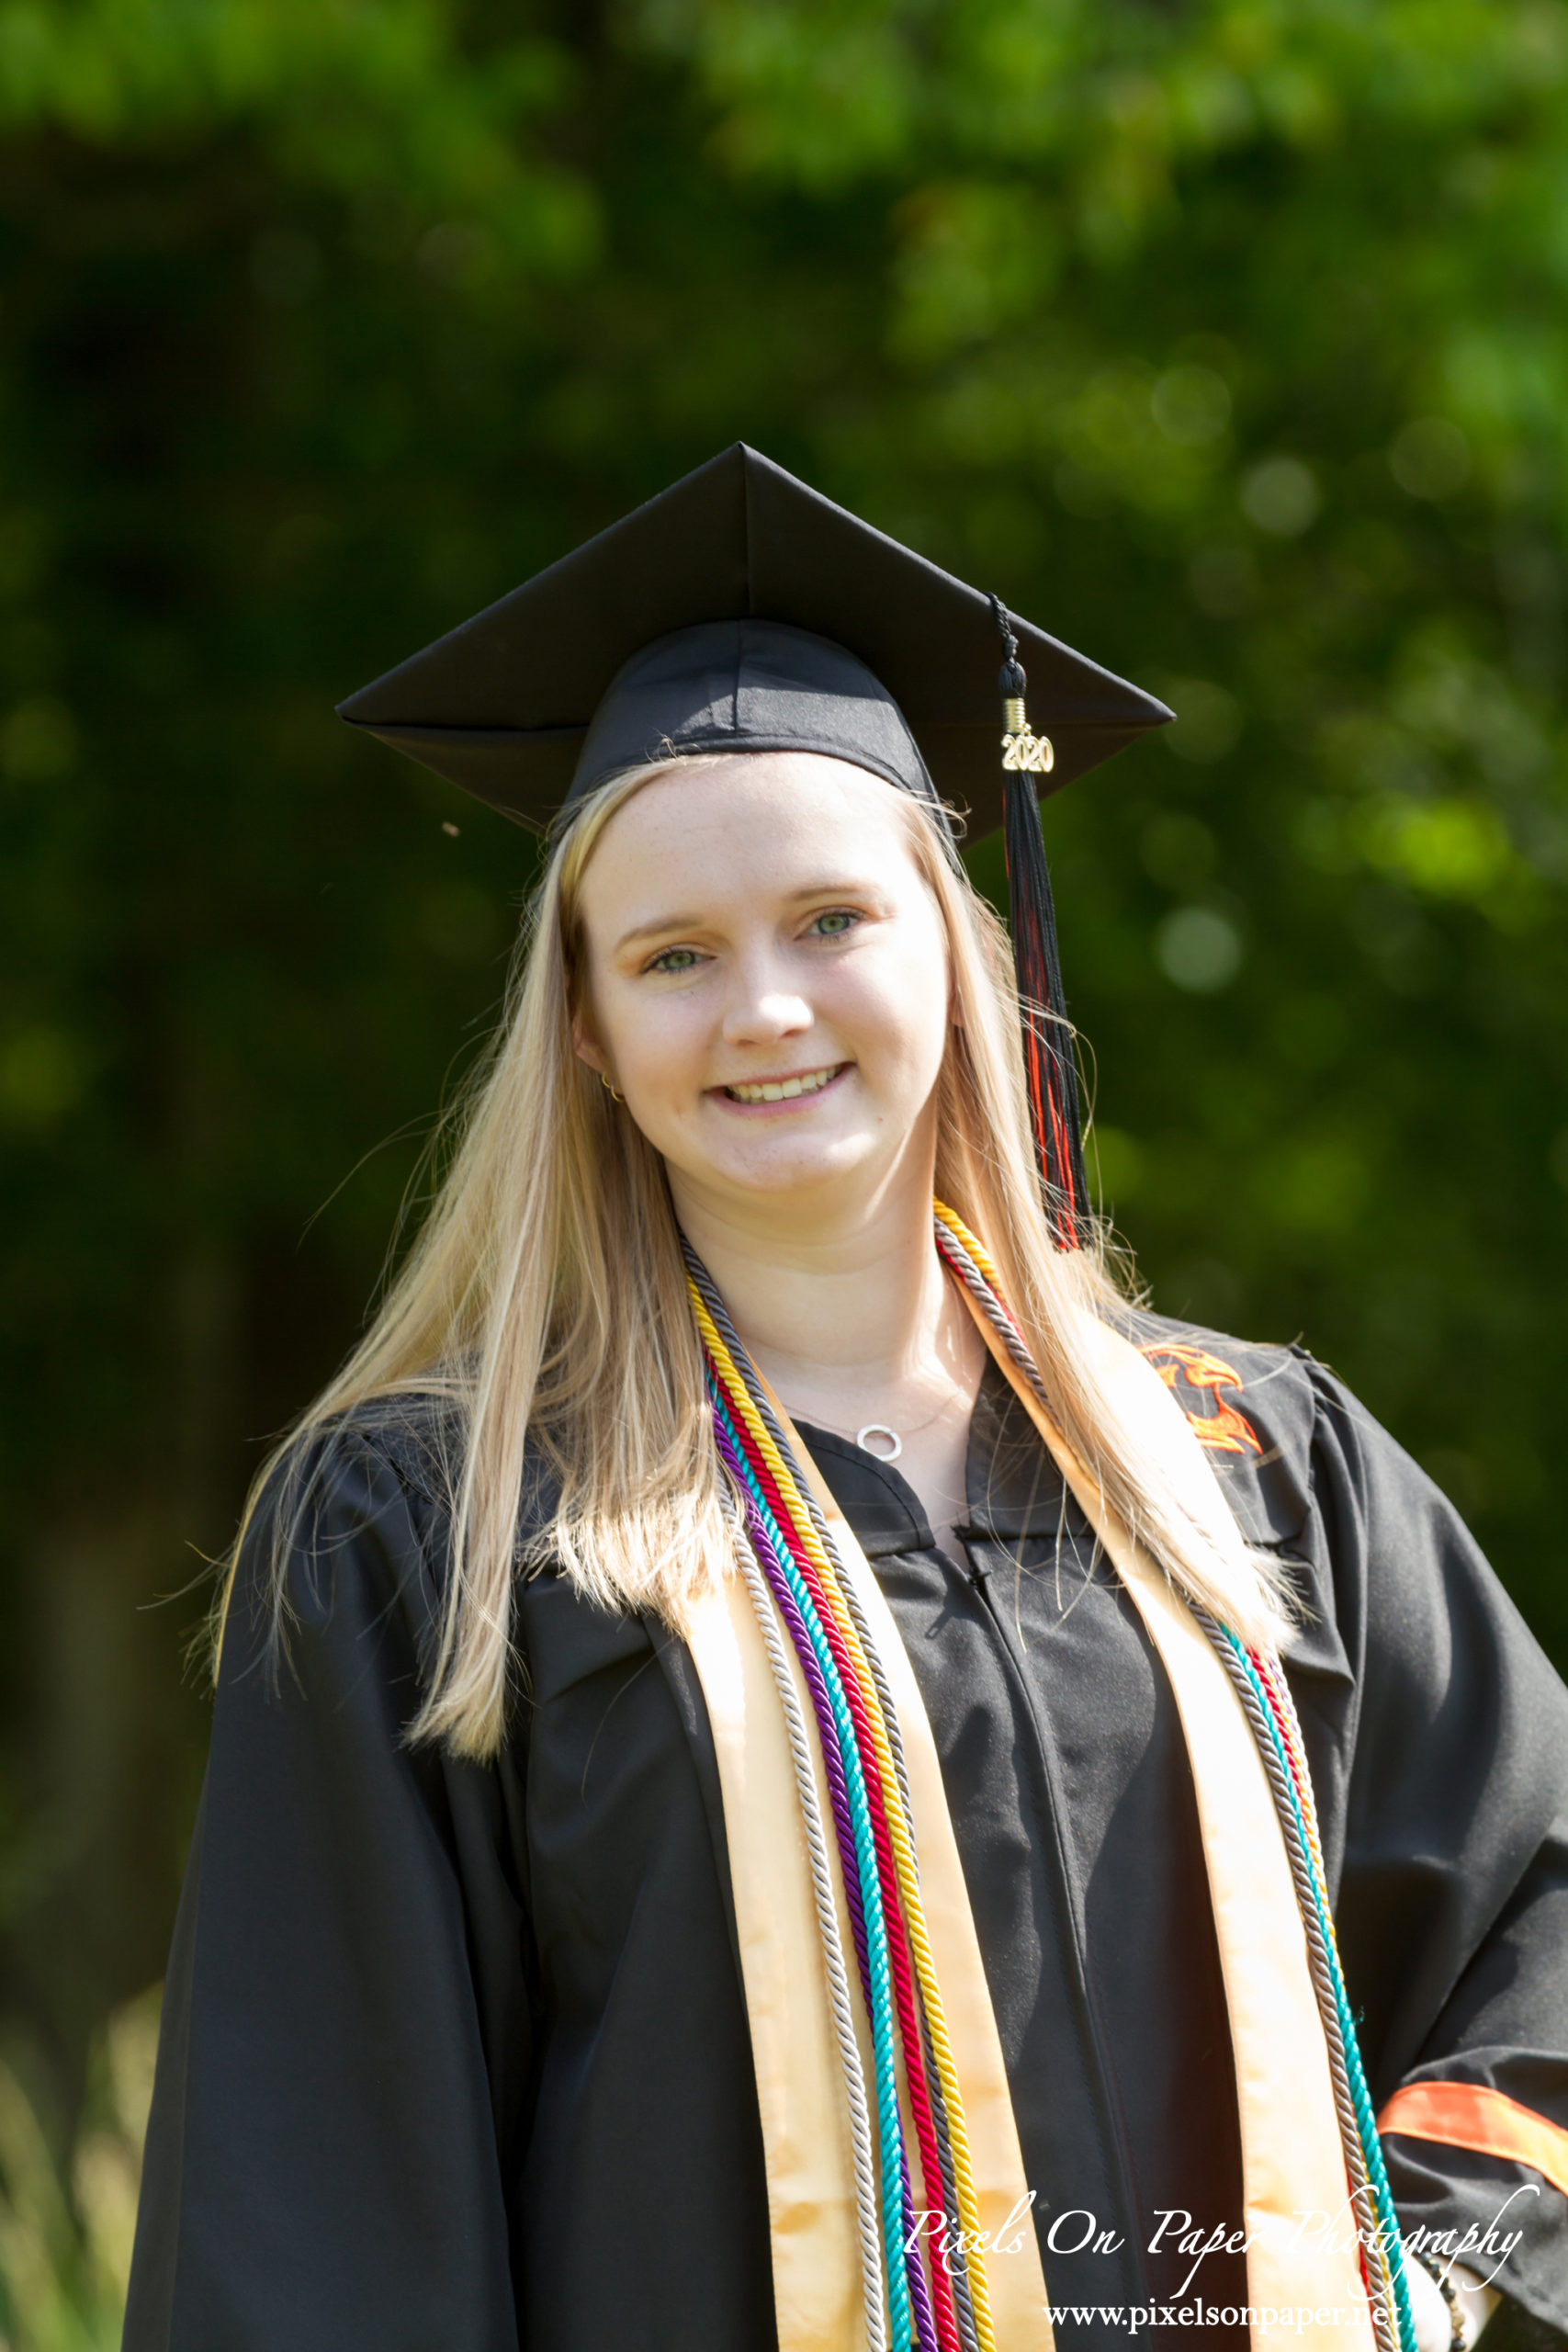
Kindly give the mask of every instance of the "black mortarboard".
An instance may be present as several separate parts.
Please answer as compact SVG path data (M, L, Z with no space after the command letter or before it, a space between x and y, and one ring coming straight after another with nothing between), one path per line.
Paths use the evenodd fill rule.
M339 706L342 717L523 822L534 826L607 778L669 752L798 749L845 758L925 798L955 803L979 835L1006 820L1010 893L1021 992L1047 1016L1025 1027L1043 1166L1058 1237L1070 1243L1085 1202L1070 1038L1063 1007L1035 793L1068 783L1171 715L1164 706L834 504L745 445L736 445ZM998 730L998 646L1004 644L1005 738ZM1040 738L1024 720L1024 663Z

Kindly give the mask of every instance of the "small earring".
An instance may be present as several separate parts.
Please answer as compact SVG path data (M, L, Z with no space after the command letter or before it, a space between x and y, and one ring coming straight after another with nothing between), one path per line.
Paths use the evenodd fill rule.
M602 1083L616 1102L624 1102L624 1097L613 1085L606 1074L602 1069L599 1073Z

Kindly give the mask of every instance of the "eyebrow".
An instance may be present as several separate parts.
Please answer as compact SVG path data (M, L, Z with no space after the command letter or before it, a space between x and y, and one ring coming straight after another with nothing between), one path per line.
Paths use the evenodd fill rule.
M679 914L655 920L634 927L622 935L615 944L615 953L639 942L656 937L669 932L700 928L703 918L696 914Z
M619 937L613 951L615 955L635 944L671 933L701 929L707 919L700 912L683 912L658 917L634 926ZM810 883L790 895L786 905L799 905L818 898L859 895L874 886L867 877L849 878L831 876Z

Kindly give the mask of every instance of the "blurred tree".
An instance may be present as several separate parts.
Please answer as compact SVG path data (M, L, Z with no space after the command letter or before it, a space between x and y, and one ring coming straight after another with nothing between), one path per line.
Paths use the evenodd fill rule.
M1073 1004L1096 1051L1102 1184L1163 1309L1312 1346L1347 1374L1463 1507L1544 1637L1568 1651L1550 1467L1563 1442L1568 1032L1562 560L1568 379L1568 10L1536 0L621 0L615 9L425 0L0 0L0 872L6 1488L0 1994L37 2098L74 2101L92 2029L159 1972L201 1758L203 1701L176 1668L200 1559L223 1548L260 1441L310 1393L356 1328L430 1114L498 1005L528 839L336 727L332 702L737 435L1173 700L1178 726L1047 812Z

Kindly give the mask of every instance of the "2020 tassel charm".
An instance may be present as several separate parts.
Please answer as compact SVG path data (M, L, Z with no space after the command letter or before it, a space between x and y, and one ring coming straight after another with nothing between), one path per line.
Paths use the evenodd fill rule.
M1089 1209L1082 1148L1077 1076L1061 978L1055 914L1033 777L1051 773L1055 758L1050 739L1031 729L1024 706L1027 682L1009 614L998 597L990 598L1006 654L998 682L1003 701L1004 834L1011 929L1032 1124L1048 1220L1058 1248L1074 1249L1083 1245Z
M1036 736L1028 724L1024 698L1028 677L1017 659L1016 639L1012 637L1004 609L997 605L1009 653L999 680L1004 697L1003 772L1048 775L1055 766L1055 748L1049 737Z

